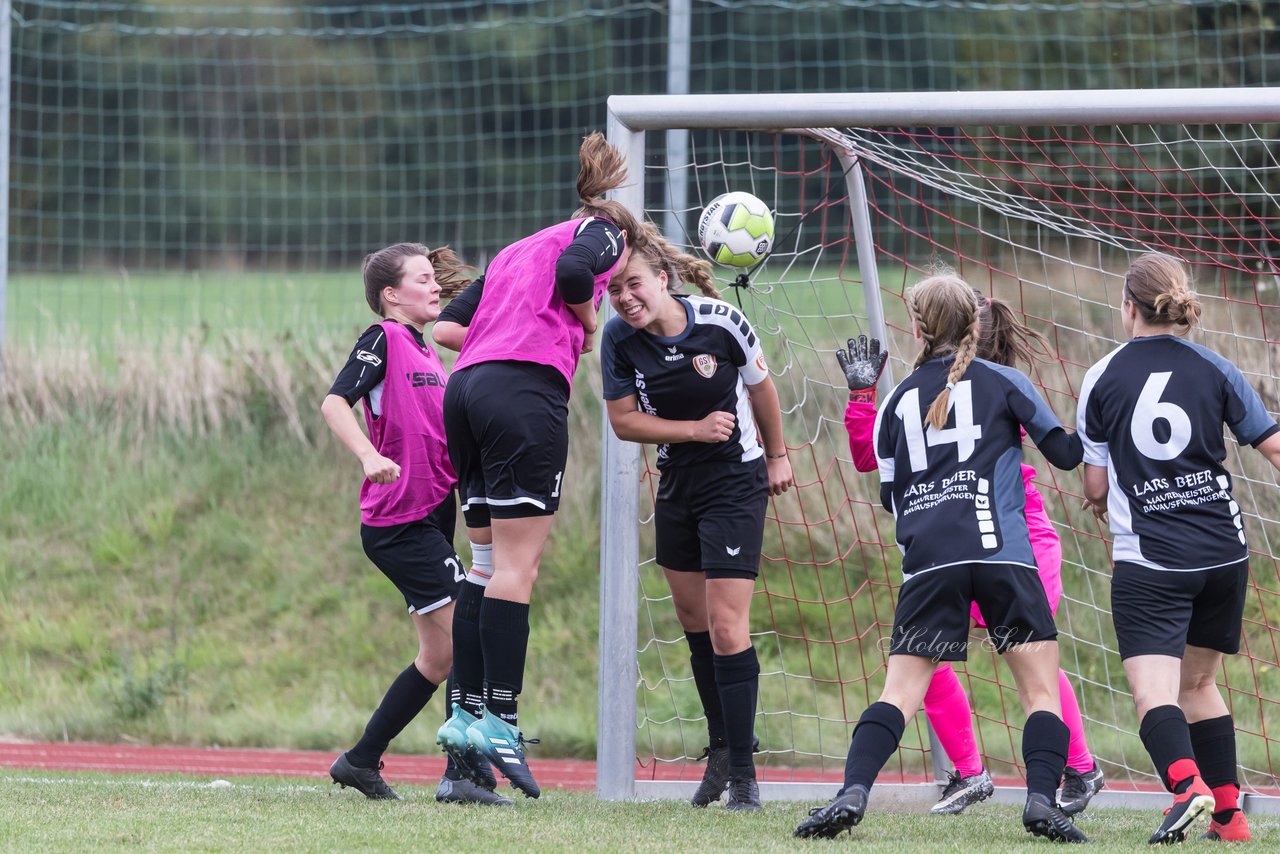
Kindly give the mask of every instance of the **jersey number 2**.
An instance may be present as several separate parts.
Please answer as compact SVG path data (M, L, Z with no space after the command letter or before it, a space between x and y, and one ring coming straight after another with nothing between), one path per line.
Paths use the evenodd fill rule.
M981 427L973 422L973 410L972 387L970 381L965 380L956 384L950 395L950 409L954 414L955 426L939 430L930 425L926 430L923 425L919 400L919 388L912 388L903 394L895 409L895 415L902 420L906 436L910 466L913 472L923 471L927 466L927 447L955 443L959 462L963 463L971 456L982 433Z

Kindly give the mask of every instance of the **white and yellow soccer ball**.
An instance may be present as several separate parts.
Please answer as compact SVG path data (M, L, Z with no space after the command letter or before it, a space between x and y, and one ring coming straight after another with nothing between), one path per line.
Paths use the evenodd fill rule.
M751 267L763 259L772 249L774 237L774 220L770 209L762 200L747 192L737 191L723 194L713 199L704 209L698 222L698 238L703 248L711 259L721 265L738 268Z

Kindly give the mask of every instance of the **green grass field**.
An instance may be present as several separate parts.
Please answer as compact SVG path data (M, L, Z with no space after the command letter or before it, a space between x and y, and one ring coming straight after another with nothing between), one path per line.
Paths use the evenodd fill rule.
M171 339L186 330L207 331L215 336L226 331L276 335L313 335L351 330L353 336L370 315L364 301L358 267L346 272L286 273L151 273L105 272L95 275L13 274L8 281L7 332L10 344L49 343L66 329L84 335L91 349L113 351L119 338L133 342Z
M835 842L795 840L790 833L814 803L768 803L759 815L737 815L716 806L696 811L683 803L600 803L589 793L548 792L538 802L522 801L506 812L434 803L430 787L401 786L405 802L374 802L318 782L234 777L225 787L211 787L208 779L5 771L0 771L0 846L8 850L86 850L115 849L241 851L400 851L410 847L434 850L555 851L826 851L832 844L868 852L943 851L992 853L1048 850L1049 844L1022 831L1017 807L983 805L958 818L875 810L874 803L863 824ZM1084 814L1078 824L1091 838L1090 852L1129 852L1142 848L1160 818L1154 811L1108 809ZM1280 844L1280 818L1254 816L1254 850L1266 851Z

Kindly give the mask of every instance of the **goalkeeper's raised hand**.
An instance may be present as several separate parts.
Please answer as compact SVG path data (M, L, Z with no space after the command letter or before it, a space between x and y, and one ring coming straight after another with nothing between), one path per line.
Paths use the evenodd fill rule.
M851 398L874 404L876 386L888 357L887 351L882 351L879 339L861 335L856 339L847 339L847 350L835 349L836 358L846 378Z

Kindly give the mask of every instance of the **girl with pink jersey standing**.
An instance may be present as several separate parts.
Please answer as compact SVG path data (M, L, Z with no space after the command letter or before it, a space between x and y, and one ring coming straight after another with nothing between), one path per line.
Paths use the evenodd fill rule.
M416 658L393 682L356 745L333 761L330 772L335 783L355 788L371 799L401 799L381 778L382 756L391 741L411 722L449 675L452 657L451 628L456 593L463 567L452 545L455 521L454 486L456 478L445 447L443 400L447 376L436 352L423 339L423 327L438 318L442 288L454 290L465 281L463 265L448 248L430 250L419 244L399 243L366 256L363 267L366 301L383 320L364 331L321 405L322 414L330 429L361 463L365 478L360 493L362 543L368 557L402 593L419 640ZM438 801L508 805L512 802L494 793L495 778L479 783L469 778L483 778L488 766L461 771L452 760L435 794ZM367 434L360 429L351 407L362 401Z
M640 232L636 219L622 205L603 196L628 181L624 157L597 132L582 141L577 186L581 207L572 218L511 244L496 255L482 276L446 309L432 334L437 343L460 351L443 403L449 452L456 471L473 558L454 615L455 675L462 698L436 740L449 755L464 762L478 751L528 797L537 798L541 792L527 765L517 709L529 638L529 604L541 557L563 489L568 448L568 399L579 356L593 349L599 306L613 271L626 265L629 239Z
M935 672L924 699L924 709L934 731L955 768L939 801L930 809L933 814L956 814L994 794L991 775L983 768L976 741L969 700L951 664L942 661ZM837 357L851 391L844 418L855 468L862 473L877 469L873 448L873 427L876 415L875 387L888 355L881 351L878 339L849 339L847 351L837 350ZM1048 350L1043 336L1021 324L1007 304L979 293L980 319L978 358L1011 367L1020 361L1029 365ZM1082 812L1105 781L1088 747L1076 695L1065 671L1059 671L1059 686L1063 720L1071 733L1065 780L1058 799L1064 813L1070 816ZM1034 484L1035 468L1023 463L1021 470L1026 499L1026 519L1038 572L1054 615L1062 594L1061 572L1062 548L1045 508L1044 501ZM975 627L987 626L975 602L970 610Z

